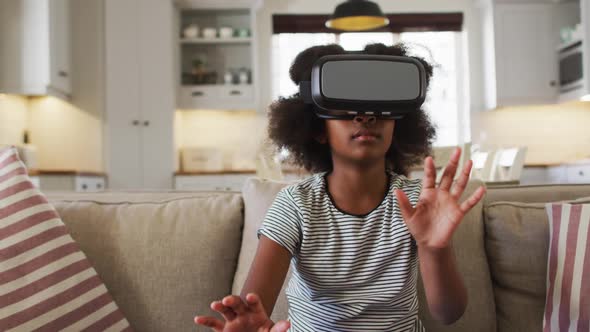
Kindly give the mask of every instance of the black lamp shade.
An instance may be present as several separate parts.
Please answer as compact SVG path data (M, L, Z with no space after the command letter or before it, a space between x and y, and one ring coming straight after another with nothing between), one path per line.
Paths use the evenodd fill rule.
M338 5L330 19L326 23L326 27L339 30L350 31L359 31L370 30L385 26L389 24L389 20L383 13L380 8L376 3L366 0L349 0Z

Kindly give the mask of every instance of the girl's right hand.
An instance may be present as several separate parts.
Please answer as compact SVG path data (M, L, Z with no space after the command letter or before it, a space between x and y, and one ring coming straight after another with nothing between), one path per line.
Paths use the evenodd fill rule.
M286 332L289 328L291 324L287 321L280 321L274 324L267 315L260 301L259 297L256 294L250 293L246 295L246 303L238 296L227 296L220 301L215 301L211 303L211 309L220 313L224 317L225 322L213 317L203 316L196 316L194 320L196 324L210 327L214 332Z

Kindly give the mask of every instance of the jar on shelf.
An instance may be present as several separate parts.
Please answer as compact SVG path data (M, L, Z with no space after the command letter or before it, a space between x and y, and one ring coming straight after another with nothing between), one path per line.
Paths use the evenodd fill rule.
M193 38L197 38L199 34L199 27L197 24L193 23L192 23L188 25L183 29L183 37L186 38L192 39Z
M228 69L224 75L224 83L229 85L230 84L234 84L234 76L235 78L234 70L230 68L231 69Z
M250 77L250 70L246 68L241 68L238 75L238 80L240 84L248 84L251 82Z

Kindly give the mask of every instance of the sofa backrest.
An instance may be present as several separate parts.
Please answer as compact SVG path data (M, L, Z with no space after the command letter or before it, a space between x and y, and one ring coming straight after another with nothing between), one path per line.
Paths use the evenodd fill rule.
M482 218L483 210L483 198L464 218L453 237L453 247L458 268L463 278L468 294L468 303L465 313L458 321L453 324L446 326L432 319L429 313L425 295L421 281L419 285L420 316L425 326L427 331L439 332L448 331L462 332L477 331L482 332L487 331L496 332L496 319L495 306L490 273L484 246L484 227ZM484 183L478 180L471 180L468 185L460 200L462 202Z
M49 200L56 208L75 240L88 257L135 331L208 331L208 329L195 326L192 318L198 314L213 314L209 307L210 302L230 293L239 252L243 222L243 201L240 193L142 193L127 193L73 194L48 194Z
M546 202L570 201L574 200L580 203L590 203L590 185L570 185L516 186L490 187L484 200L483 218L485 227L485 246L491 273L497 316L498 332L517 331L541 331L545 304L548 250L549 244L549 225L545 206Z

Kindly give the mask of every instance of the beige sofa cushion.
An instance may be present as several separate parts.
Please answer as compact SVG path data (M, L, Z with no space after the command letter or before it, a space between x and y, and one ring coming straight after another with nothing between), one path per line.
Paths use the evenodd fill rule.
M486 236L485 244L492 275L497 314L498 331L541 331L545 302L549 230L548 219L545 208L545 203L528 203L501 201L489 203L484 209L484 217ZM576 204L590 202L590 198L576 200ZM541 199L540 194L536 193L537 199ZM523 197L521 192L517 197Z
M211 301L229 294L239 251L241 233L243 201L238 193L222 194L218 193L196 194L107 193L103 194L50 195L49 199L54 205L83 251L86 253L131 324L136 331L208 331L208 329L194 327L193 318L196 314L213 314L208 306Z
M540 202L552 202L570 200L574 200L583 197L590 196L590 184L556 184L552 185L532 185L516 186L512 185L506 186L489 187L484 201L484 205L494 202L506 201L515 202L533 203Z
M420 304L420 316L428 331L496 331L495 307L489 270L484 249L484 237L482 215L482 201L465 217L454 238L454 247L459 268L464 278L469 295L469 303L465 315L456 323L450 326L445 326L433 320L429 315L423 289L420 282L419 288ZM242 248L236 276L233 287L233 293L239 293L247 275L250 264L255 254L257 244L256 231L262 222L277 193L288 184L255 179L251 179L246 182L243 191L245 210L245 221ZM275 320L287 318L287 304L283 289L279 297L271 318ZM471 181L468 186L461 200L462 201L483 183L478 181ZM286 280L290 277L289 273Z
M458 267L468 292L468 304L464 315L454 324L447 326L433 320L429 313L422 282L419 283L420 316L426 327L426 331L433 332L441 331L466 332L476 331L481 332L487 331L496 332L496 313L490 273L484 246L484 227L482 218L483 204L482 200L465 216L453 237L453 246ZM483 183L478 180L471 180L459 201L462 202L474 192Z
M240 294L243 285L246 280L250 266L254 258L258 244L257 231L264 219L267 211L270 207L275 197L282 188L288 185L288 183L271 181L255 178L250 178L245 183L243 189L244 209L244 227L242 237L242 244L237 268L232 289L232 294ZM285 293L285 289L291 276L290 270L287 275L271 316L271 320L275 321L287 319L288 307Z

